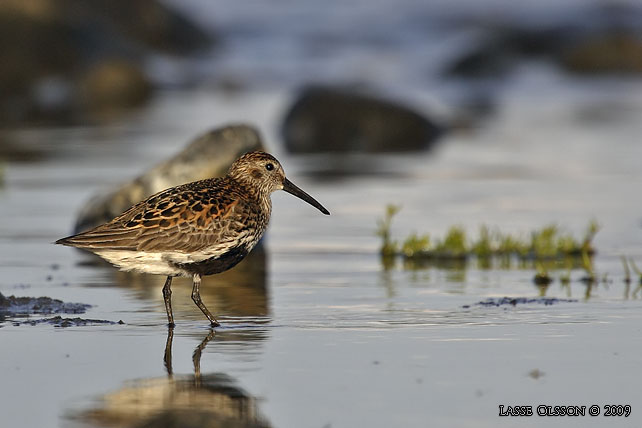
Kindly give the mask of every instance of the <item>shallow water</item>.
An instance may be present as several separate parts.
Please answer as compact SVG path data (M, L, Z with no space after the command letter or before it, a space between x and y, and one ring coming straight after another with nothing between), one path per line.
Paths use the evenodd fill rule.
M589 130L555 116L545 106L520 115L518 105L493 126L472 135L451 136L434 152L418 156L358 157L344 162L368 166L355 175L325 175L329 165L323 157L290 158L276 144L274 112L282 111L288 99L281 93L254 93L226 103L224 95L168 94L132 121L105 128L23 131L11 135L24 146L43 153L38 162L6 162L0 207L1 292L6 295L46 296L94 305L83 317L126 322L122 325L61 328L0 323L1 412L4 426L160 426L234 420L277 427L426 426L514 426L515 420L498 417L498 405L633 404L632 416L608 422L630 427L641 421L635 404L640 382L640 331L642 295L624 287L620 253L642 262L640 200L636 197L642 176L636 163L642 152L635 139L639 123L608 123ZM172 343L171 377L164 361L167 338L160 277L121 274L81 252L49 244L70 231L76 211L91 194L133 176L174 151L195 133L211 126L212 113L222 121L244 115L258 121L291 178L331 210L328 218L288 195L275 193L273 218L266 242L267 271L231 272L204 280L204 300L223 324L208 342L209 329L189 297L189 282L177 279L174 291L176 327ZM597 236L596 272L610 281L586 288L577 269L568 288L556 282L544 290L532 285L533 269L479 269L473 261L466 270L432 268L407 271L399 264L385 271L378 257L374 222L388 202L404 204L392 231L398 238L411 231L442 233L455 222L474 232L481 222L522 233L554 221L579 235L592 216L604 226ZM542 295L579 300L571 303L483 308L473 304L488 297L533 296ZM546 418L546 426L604 426L604 417ZM538 416L518 421L525 426L540 426L545 422ZM192 356L202 346L197 376ZM179 124L168 119L170 114L187 119Z

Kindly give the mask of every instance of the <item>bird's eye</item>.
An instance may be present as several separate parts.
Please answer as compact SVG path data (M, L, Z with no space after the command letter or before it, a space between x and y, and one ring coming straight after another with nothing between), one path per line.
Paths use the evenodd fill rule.
M265 166L268 171L272 171L274 169L274 165L271 163L267 163Z

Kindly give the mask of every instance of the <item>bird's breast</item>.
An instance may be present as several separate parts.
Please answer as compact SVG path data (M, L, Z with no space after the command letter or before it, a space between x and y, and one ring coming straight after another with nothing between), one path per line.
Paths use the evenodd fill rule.
M192 261L180 262L169 260L170 264L176 268L191 274L197 273L203 275L210 275L220 273L232 268L246 257L250 250L246 247L241 245L240 246L230 247L224 253L197 261Z

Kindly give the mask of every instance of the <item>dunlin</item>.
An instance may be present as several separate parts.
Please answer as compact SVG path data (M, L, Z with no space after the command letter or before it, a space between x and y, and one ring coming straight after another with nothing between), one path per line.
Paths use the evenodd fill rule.
M171 283L174 276L187 276L193 278L192 299L214 327L220 325L202 302L200 295L201 276L219 273L231 268L241 261L259 241L267 227L271 213L271 193L277 190L283 190L309 203L325 214L330 214L321 204L286 178L284 171L278 160L268 153L255 151L243 155L232 164L226 176L193 182L164 190L135 205L114 219L91 230L56 241L56 243L76 247L93 252L123 270L162 275L167 276L163 289L163 293L169 326L175 326L171 304Z

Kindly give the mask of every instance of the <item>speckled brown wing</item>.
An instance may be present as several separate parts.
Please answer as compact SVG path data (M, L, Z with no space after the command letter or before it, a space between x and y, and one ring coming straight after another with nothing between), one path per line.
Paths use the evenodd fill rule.
M190 253L213 247L233 240L242 231L245 219L248 215L248 203L222 179L211 179L187 184L163 191L134 206L110 222L83 233L70 237L61 239L58 243L91 250L124 250L158 252L169 251Z

